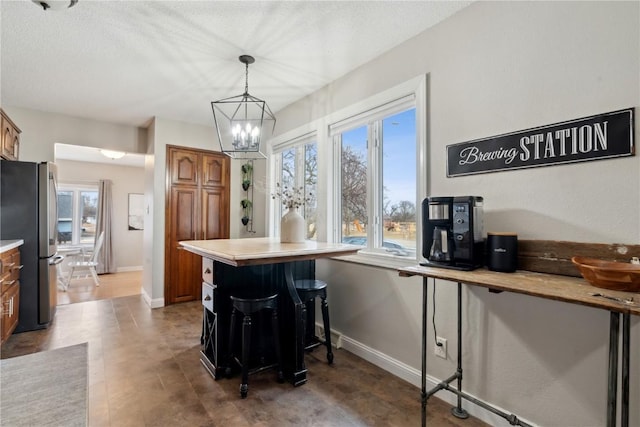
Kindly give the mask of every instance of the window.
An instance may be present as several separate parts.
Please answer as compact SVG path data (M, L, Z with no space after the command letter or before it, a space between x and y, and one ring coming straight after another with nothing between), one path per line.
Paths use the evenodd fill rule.
M421 245L421 201L427 194L427 119L428 75L421 75L294 129L271 140L270 184L274 189L276 183L293 183L297 186L304 185L306 194L313 193L313 201L304 207L310 238L331 242L347 242L364 247L357 255L344 258L350 261L389 268L408 265L415 262ZM278 236L282 208L275 200L271 207L270 235Z
M58 245L80 245L85 244L90 245L94 244L98 207L98 191L97 186L88 186L66 185L61 183L58 190Z
M339 241L361 245L369 252L415 258L417 238L417 190L416 157L417 153L416 112L412 96L393 102L331 126L331 132L339 157L336 174L340 176L337 200L340 206L338 223Z
M299 213L304 216L307 226L306 230L307 232L306 238L309 240L317 240L317 144L314 137L305 137L290 142L286 144L286 148L279 152L276 163L276 176L280 178L275 180L281 185L291 188L303 188L305 198L307 201L302 209ZM276 218L280 218L284 213L282 210L282 205L276 204Z

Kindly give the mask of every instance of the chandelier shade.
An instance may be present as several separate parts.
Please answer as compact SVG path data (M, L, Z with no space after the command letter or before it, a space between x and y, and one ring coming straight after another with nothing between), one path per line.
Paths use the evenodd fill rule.
M253 96L248 93L248 66L255 61L253 57L246 55L241 55L238 60L245 64L246 70L245 90L243 94L211 102L215 126L222 153L234 158L243 159L251 159L266 158L262 148L261 143L270 137L275 128L275 117L265 101Z

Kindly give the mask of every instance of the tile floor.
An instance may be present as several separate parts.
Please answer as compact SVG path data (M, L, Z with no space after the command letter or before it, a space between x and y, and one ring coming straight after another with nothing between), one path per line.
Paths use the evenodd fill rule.
M199 362L202 307L198 301L150 310L140 295L89 301L59 306L54 322L48 329L12 335L2 348L1 358L6 358L85 342L89 342L89 426L96 426L388 426L420 426L420 398L418 388L343 350L335 351L335 364L328 367L322 347L307 355L308 383L297 388L275 382L275 372L267 371L252 375L249 380L249 398L239 399L239 378L213 380ZM436 398L430 398L428 408L428 426L485 426L476 419L459 420L450 415L448 406Z
M119 297L134 295L138 295L141 293L142 271L132 271L112 274L105 274L99 275L100 286L96 287L91 277L76 277L71 281L67 291L58 290L57 296L59 305Z

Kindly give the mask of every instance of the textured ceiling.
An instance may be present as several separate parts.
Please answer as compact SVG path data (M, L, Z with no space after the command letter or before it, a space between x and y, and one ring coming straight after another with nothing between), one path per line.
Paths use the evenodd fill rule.
M237 59L240 54L251 54L257 62L249 67L249 91L252 95L265 99L274 112L318 89L467 6L471 2L435 1L286 1L103 1L81 0L73 8L61 11L44 11L30 0L1 0L0 4L1 34L0 101L2 105L21 107L144 127L153 116L208 125L212 124L210 101L240 94L244 91L244 66Z

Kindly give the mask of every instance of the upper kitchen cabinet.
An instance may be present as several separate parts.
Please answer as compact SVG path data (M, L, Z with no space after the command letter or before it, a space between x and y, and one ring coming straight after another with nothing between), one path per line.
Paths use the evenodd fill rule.
M6 114L1 108L0 110L1 118L2 134L0 144L0 158L8 160L18 160L20 137L21 131Z

